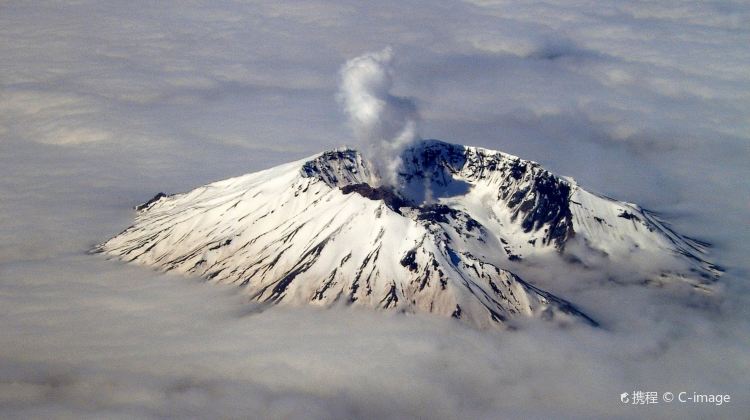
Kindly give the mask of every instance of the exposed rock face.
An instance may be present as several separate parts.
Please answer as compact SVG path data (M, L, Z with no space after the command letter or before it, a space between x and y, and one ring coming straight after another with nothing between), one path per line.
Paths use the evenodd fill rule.
M518 221L526 233L546 228L546 233L542 238L542 242L562 248L568 238L574 234L569 203L571 188L567 182L553 175L534 162L527 161L498 152L443 143L435 141L428 141L406 151L407 172L402 175L408 183L421 182L426 176L432 184L433 189L441 191L461 190L458 179L470 185L482 183L497 187L497 199L505 203L511 212L513 221ZM413 172L407 171L414 168Z

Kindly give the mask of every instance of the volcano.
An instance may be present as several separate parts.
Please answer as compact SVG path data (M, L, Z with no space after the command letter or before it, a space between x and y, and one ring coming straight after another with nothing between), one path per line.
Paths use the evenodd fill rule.
M538 286L554 284L554 268L564 263L593 273L604 281L613 281L612 266L627 266L642 285L674 284L708 294L722 271L705 259L708 244L677 234L656 215L638 206L585 191L572 179L554 175L537 164L502 152L424 139L402 152L397 187L385 186L361 153L349 148L338 149L270 169L209 184L179 195L159 194L138 208L134 225L95 249L120 260L201 277L217 283L236 285L254 301L286 305L351 305L409 313L430 313L458 319L478 327L512 327L519 318L539 318L562 324L581 323L595 326L599 324L577 304ZM549 261L551 270L527 279L515 274L527 264L543 267Z

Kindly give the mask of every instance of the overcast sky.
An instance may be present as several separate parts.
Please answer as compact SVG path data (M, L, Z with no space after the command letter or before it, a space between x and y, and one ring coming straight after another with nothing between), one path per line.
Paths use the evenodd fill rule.
M0 417L132 417L256 415L328 417L521 417L682 416L740 417L750 411L750 287L750 42L750 5L743 1L380 1L365 7L356 1L242 2L212 0L184 2L96 1L0 1ZM356 141L336 98L341 68L348 59L391 46L395 95L411 98L419 109L421 136L502 150L539 162L558 174L574 177L584 188L656 210L680 232L715 244L710 258L728 270L711 298L628 285L561 292L611 328L561 331L533 323L514 333L479 332L444 320L345 311L273 310L259 313L232 290L85 255L85 251L120 231L133 220L132 206L160 192L181 192L209 182L262 169ZM732 403L721 407L689 406L627 407L619 402L619 393L637 390L731 393Z

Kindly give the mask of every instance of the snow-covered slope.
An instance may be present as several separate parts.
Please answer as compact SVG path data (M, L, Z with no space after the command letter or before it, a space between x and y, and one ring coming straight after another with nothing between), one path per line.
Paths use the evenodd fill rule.
M664 282L684 282L700 288L713 281L720 271L702 259L704 245L677 235L653 215L634 205L601 197L581 189L573 181L555 176L534 163L496 151L426 140L403 152L400 189L381 187L360 154L350 149L336 150L264 171L210 184L183 194L168 196L161 194L139 208L135 224L97 248L121 259L155 267L203 276L212 281L239 285L254 300L281 304L356 305L408 312L428 312L457 318L479 326L505 326L513 317L537 317L563 322L597 323L567 301L537 287L507 270L531 258L536 263L552 258L603 272L612 262L637 267L645 280Z

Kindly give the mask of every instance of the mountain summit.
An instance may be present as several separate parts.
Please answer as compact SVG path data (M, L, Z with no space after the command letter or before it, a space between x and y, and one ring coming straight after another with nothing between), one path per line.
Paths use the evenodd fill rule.
M536 163L496 151L427 140L412 145L402 153L397 188L383 185L362 155L353 149L334 150L267 170L210 184L186 193L169 196L160 194L138 208L135 224L96 249L125 261L202 276L216 283L236 284L255 301L284 304L355 305L406 312L427 312L457 318L479 327L506 326L518 317L537 317L561 323L581 322L597 326L597 322L572 303L534 284L554 284L555 270L535 271L540 278L524 278L515 275L528 264L538 267L563 263L597 274L605 282L616 277L611 268L626 266L640 284L682 284L707 292L721 270L704 260L706 244L678 235L653 214L633 204L613 200L583 190L571 179L555 176Z

